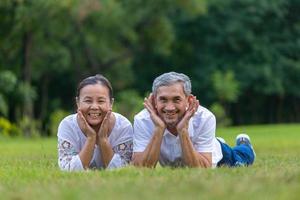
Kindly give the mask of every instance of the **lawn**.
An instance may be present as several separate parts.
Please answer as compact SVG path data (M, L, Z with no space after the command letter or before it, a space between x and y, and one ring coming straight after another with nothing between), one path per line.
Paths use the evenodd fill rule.
M9 139L5 138L0 138L0 199L128 199L175 199L260 199L300 199L300 124L292 124L288 125L267 125L221 128L217 130L217 135L222 137L233 146L236 133L247 132L250 136L257 155L255 164L251 167L206 169L172 169L159 167L155 169L137 169L133 167L109 171L90 171L75 173L62 172L57 168L56 138L31 140L18 138Z

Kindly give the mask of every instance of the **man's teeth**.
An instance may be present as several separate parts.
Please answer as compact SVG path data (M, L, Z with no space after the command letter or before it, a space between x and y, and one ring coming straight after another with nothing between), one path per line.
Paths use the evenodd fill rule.
M100 113L90 113L88 114L92 117L99 117L100 115Z

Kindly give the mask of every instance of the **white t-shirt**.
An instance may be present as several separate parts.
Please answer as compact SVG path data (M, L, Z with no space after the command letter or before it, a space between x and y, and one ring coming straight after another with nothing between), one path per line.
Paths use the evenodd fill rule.
M82 163L78 154L83 147L86 141L86 137L79 127L77 120L77 114L73 114L64 118L61 122L58 128L58 163L61 170L70 171L77 171L84 170ZM107 168L116 168L121 167L126 165L130 162L132 154L132 145L133 129L131 124L128 119L121 115L117 113L113 112L116 118L115 124L108 139L115 153ZM103 164L101 160L100 149L96 143L93 156L91 162L90 160L89 168L103 168Z
M220 144L215 137L216 121L215 116L207 109L201 106L199 106L193 117L190 119L189 124L188 132L194 148L198 152L212 152L212 166L216 167L217 164L223 157ZM151 119L148 111L145 109L139 113L135 116L134 121L133 149L133 152L143 152L151 140L154 132L154 124ZM184 165L181 155L182 155L182 151L179 136L175 136L166 129L163 136L160 153L159 161L162 166L170 166L175 167Z

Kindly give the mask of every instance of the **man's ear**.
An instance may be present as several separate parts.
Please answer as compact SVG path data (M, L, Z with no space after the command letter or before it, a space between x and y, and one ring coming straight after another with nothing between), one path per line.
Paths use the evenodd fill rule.
M188 95L187 99L188 97L188 102L189 104L192 103L193 99L193 95L191 94L189 95Z
M191 104L193 99L193 95L191 94L187 96L187 102L186 111L190 105Z
M156 99L156 95L152 93L151 94L151 101L154 108L156 109L157 107Z

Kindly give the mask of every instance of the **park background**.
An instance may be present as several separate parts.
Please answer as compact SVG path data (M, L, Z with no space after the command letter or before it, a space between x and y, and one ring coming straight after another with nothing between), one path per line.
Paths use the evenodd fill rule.
M179 199L194 199L195 195L207 199L218 199L226 197L230 199L254 199L295 199L299 198L300 127L300 0L116 0L0 0L0 191L3 195L0 198L27 199L39 196L43 199L78 199L101 195L106 199L122 198L135 199L168 198ZM237 133L246 131L251 137L258 156L255 164L251 168L207 170L179 169L136 170L131 168L112 172L89 172L85 174L65 174L59 171L57 164L56 140L57 126L62 118L75 112L75 95L78 82L88 76L101 73L110 80L114 89L114 111L122 113L132 121L134 115L143 108L143 99L150 92L154 78L163 73L171 71L182 72L191 77L193 94L197 96L201 104L211 110L217 117L217 135L224 137L230 144L234 144L234 138ZM175 184L179 188L169 186L170 182Z

